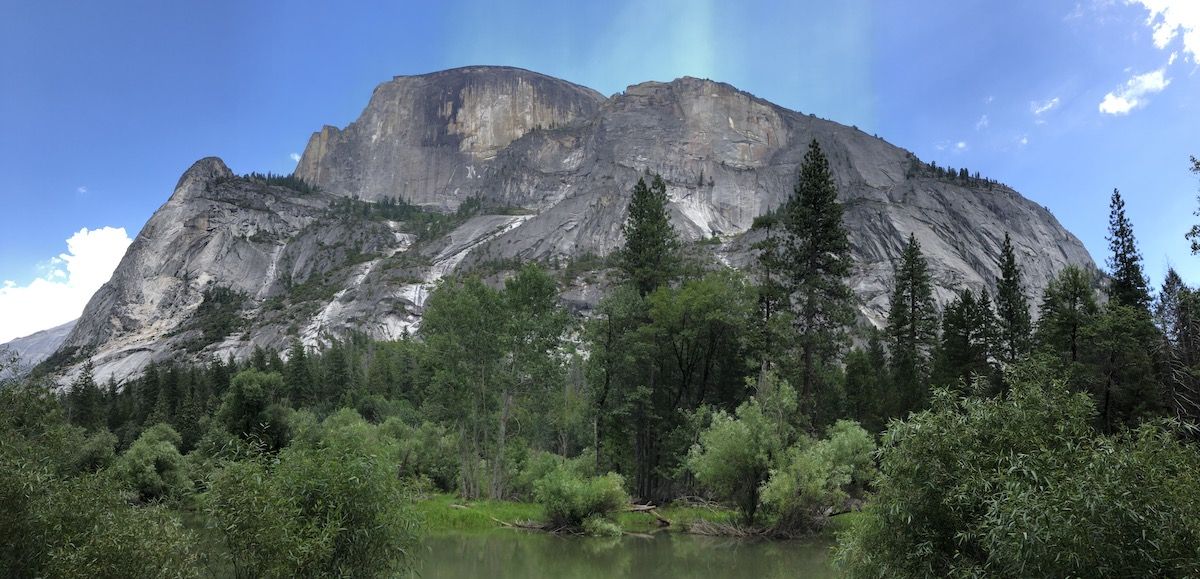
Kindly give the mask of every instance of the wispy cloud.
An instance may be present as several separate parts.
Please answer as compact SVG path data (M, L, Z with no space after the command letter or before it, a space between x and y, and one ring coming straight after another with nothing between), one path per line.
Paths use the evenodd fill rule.
M39 266L44 273L27 285L19 285L11 280L0 283L0 321L0 343L59 325L79 316L87 302L96 290L108 280L131 242L124 228L104 227L92 230L81 229L66 240L67 252L51 258Z
M1034 101L1030 103L1030 111L1036 116L1041 116L1059 106L1060 102L1060 97L1054 97L1044 101Z
M990 125L990 120L988 114L983 114L976 123L974 128L978 131L986 130Z
M1028 135L1022 135L1017 141L1017 142L1020 146L1024 146L1029 144L1029 140Z
M80 185L82 186L77 187L76 192L80 194L84 194L88 193L88 188L85 186Z
M954 146L955 150L960 152L964 151L968 149L968 144L964 141L959 141Z
M1112 115L1125 115L1138 108L1144 107L1148 102L1147 96L1163 91L1171 82L1165 75L1165 67L1151 72L1133 76L1124 85L1105 95L1098 108L1101 113Z
M293 162L297 162L299 161L301 157L298 153L292 152L289 156Z

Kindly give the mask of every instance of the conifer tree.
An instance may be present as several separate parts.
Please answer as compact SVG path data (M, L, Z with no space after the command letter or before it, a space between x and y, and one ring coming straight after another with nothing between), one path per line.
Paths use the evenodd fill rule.
M1073 363L1082 361L1085 335L1098 314L1098 307L1095 300L1091 276L1077 266L1067 266L1046 287L1040 307L1036 336L1036 341L1041 349L1059 356L1063 362Z
M315 404L317 400L316 386L308 360L306 349L302 342L298 339L294 339L291 344L286 365L286 376L287 388L293 398L293 402L301 406Z
M996 312L998 319L998 357L1005 363L1012 363L1029 352L1032 346L1032 323L1029 308L1029 302L1022 283L1022 271L1016 260L1010 237L1006 231L1002 248L1000 263L1001 276L997 283Z
M901 415L920 407L925 397L930 370L930 364L937 337L938 314L932 292L932 286L926 263L914 234L910 234L908 242L902 253L895 274L895 289L892 296L887 329L891 356L892 379L898 404L896 412Z
M665 182L656 174L648 187L644 178L640 178L634 187L628 209L628 217L623 229L625 244L619 255L621 268L643 297L649 294L669 280L677 266L678 239L675 231L670 223L667 211L667 198Z
M1107 263L1111 273L1112 279L1107 291L1110 299L1121 305L1143 309L1148 307L1150 301L1148 282L1142 267L1142 258L1137 248L1132 226L1125 213L1125 204L1118 190L1114 188L1110 203L1109 231L1107 237L1111 253Z
M93 429L103 425L105 413L103 396L94 379L94 366L89 359L84 364L80 373L72 383L68 395L70 417L72 422L88 429Z
M786 233L783 240L784 286L791 297L800 358L801 380L801 400L807 400L816 394L818 369L838 355L844 340L846 327L853 321L853 295L846 282L852 266L847 236L842 220L842 211L828 161L815 138L810 144L803 161L793 195L785 207L783 218Z

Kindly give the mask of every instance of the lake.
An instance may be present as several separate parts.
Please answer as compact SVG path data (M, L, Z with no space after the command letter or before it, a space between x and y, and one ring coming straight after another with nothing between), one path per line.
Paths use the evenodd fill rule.
M588 579L599 578L713 579L729 577L796 578L822 578L835 576L829 561L830 542L819 540L795 541L755 541L666 533L645 537L627 536L611 539L565 536L505 529L490 532L437 534L427 538L418 556L417 569L422 579L489 577L497 579L522 578Z

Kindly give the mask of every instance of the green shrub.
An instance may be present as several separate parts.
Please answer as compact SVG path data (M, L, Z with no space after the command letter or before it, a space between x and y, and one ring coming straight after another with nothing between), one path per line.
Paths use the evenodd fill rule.
M442 426L427 420L415 429L396 418L390 418L379 428L396 442L395 457L399 476L410 478L425 477L442 491L448 492L456 488L458 483L459 457L458 436Z
M186 464L177 447L181 440L180 435L168 425L159 423L145 431L117 461L114 467L117 476L129 488L135 491L141 501L152 501L167 498L177 499L181 498L192 490L191 480L188 476Z
M624 489L624 480L619 474L611 473L597 477L582 477L567 465L560 465L534 484L534 495L538 503L542 505L551 524L558 527L579 527L586 518L597 515L602 516L625 507L629 502L629 498Z
M618 537L622 535L622 530L619 525L600 515L593 515L584 519L582 526L583 532L587 535L595 537Z
M857 577L980 576L1039 576L1176 577L1200 575L1200 462L1200 449L1182 441L1172 424L1150 423L1118 436L1103 436L1093 429L1095 409L1086 394L1071 394L1063 384L1032 374L1015 381L1003 398L960 398L945 389L935 393L931 408L892 425L884 436L877 493L855 524L840 537L837 560L848 575Z
M100 430L87 438L76 454L73 471L78 472L96 472L109 466L115 459L115 450L117 443L117 437L107 430Z
M388 458L395 454L394 441L351 410L343 410L302 431L289 447L279 453L275 467L234 463L224 469L213 479L204 503L216 529L222 532L236 567L251 569L246 576L351 577L391 576L403 571L411 561L411 550L415 544L415 519L409 506L410 501Z

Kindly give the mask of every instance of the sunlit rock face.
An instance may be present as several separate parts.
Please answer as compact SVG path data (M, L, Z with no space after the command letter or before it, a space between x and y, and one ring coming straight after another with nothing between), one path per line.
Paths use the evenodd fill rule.
M134 376L147 362L174 357L186 343L196 347L195 317L207 288L228 288L245 297L238 329L190 356L245 356L256 346L281 350L294 338L312 346L356 330L381 338L395 338L417 329L424 301L438 279L467 269L496 275L496 265L536 259L553 267L590 255L605 256L620 246L630 188L647 172L661 174L667 183L672 221L684 240L701 241L717 262L748 270L753 262L754 218L780 205L791 193L804 152L815 138L827 155L838 186L856 265L851 278L863 320L882 325L893 283L893 264L910 233L921 242L941 302L963 287L994 290L1004 233L1011 234L1031 297L1037 298L1050 278L1068 263L1095 268L1085 248L1049 212L1002 185L933 178L911 153L851 127L788 110L721 83L691 78L637 84L608 99L589 89L524 70L499 67L472 67L394 79L377 87L361 117L344 129L325 127L313 135L294 174L321 188L310 194L236 178L218 158L203 159L185 173L173 195L146 224L109 283L98 291L64 345L92 358L101 378ZM375 201L395 197L436 210L451 211L475 196L489 209L434 239L420 239L404 224L336 214L331 208L345 196ZM600 272L564 283L563 298L575 311L585 312L601 298L612 276Z

